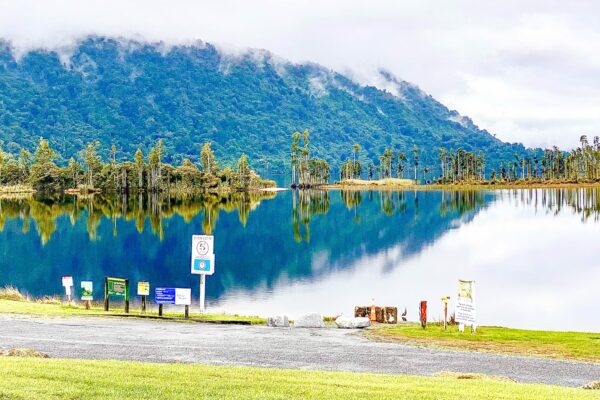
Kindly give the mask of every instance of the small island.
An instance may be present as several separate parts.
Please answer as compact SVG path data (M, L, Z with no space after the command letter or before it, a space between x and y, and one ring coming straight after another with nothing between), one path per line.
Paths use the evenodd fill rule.
M255 170L251 168L248 158L244 153L240 156L235 166L221 166L215 156L210 143L206 143L202 146L199 156L200 168L186 157L177 167L164 162L165 148L162 138L150 150L146 157L139 147L131 160L119 162L116 157L117 150L115 145L111 146L111 156L108 162L104 162L98 152L100 145L98 141L89 143L79 154L77 158L71 156L65 166L57 164L56 160L61 158L45 138L41 138L33 156L26 148L21 148L18 155L6 153L0 147L0 194L7 195L25 194L39 192L48 194L59 193L82 195L98 193L110 193L121 194L146 192L151 193L167 192L175 195L208 192L229 192L271 189L276 187L275 181L262 179Z

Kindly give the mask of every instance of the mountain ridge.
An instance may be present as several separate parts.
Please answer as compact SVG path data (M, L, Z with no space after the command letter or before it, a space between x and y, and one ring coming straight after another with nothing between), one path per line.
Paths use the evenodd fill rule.
M9 42L0 43L0 136L9 152L16 153L21 146L32 150L42 135L66 158L76 154L90 140L100 140L105 158L112 144L117 146L119 159L131 158L138 145L146 152L160 138L165 140L167 161L178 163L186 156L196 162L202 142L211 141L218 157L230 163L245 151L255 162L262 160L282 170L289 164L290 138L292 132L307 129L311 132L311 150L315 156L326 159L334 168L352 155L352 144L359 143L363 149L359 155L362 160L378 164L378 157L387 147L410 154L415 144L420 148L422 165L438 168L437 151L441 147L485 153L489 165L515 160L513 155L527 152L523 145L504 143L485 130L479 129L470 118L449 109L413 84L399 79L385 69L379 71L385 85L383 89L355 82L349 77L314 63L295 64L278 57L269 51L252 49L241 54L226 54L210 43L200 42L190 45L170 45L94 36L82 40L66 54L51 50L32 50L16 56Z

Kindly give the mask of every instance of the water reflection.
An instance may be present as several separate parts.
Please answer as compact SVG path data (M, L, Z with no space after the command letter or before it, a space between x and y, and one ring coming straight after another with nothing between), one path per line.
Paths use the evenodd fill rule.
M112 222L114 236L118 236L117 220L133 221L137 230L141 234L149 222L153 234L163 241L165 235L163 221L177 214L187 223L202 212L202 230L209 235L215 228L220 211L230 212L236 210L241 224L246 225L251 211L256 208L261 201L275 198L276 193L265 191L263 192L240 192L224 194L207 194L200 196L178 197L156 194L140 194L136 196L107 196L103 195L46 197L22 196L0 198L0 233L3 229L8 219L18 219L22 221L22 233L28 233L32 221L35 222L36 230L43 244L48 242L57 228L57 220L63 216L68 216L71 226L84 217L90 240L96 240L98 227L102 219L108 219Z
M600 228L598 221L600 207L597 189L574 190L551 190L453 191L299 191L227 194L184 198L161 196L110 197L0 198L0 285L12 284L35 295L61 293L60 275L72 274L76 281L90 279L100 283L104 275L126 276L134 281L145 279L156 285L186 286L197 292L198 278L189 274L189 243L191 234L212 233L216 235L217 273L208 280L207 295L211 307L225 311L257 314L286 313L293 317L303 312L316 311L327 313L351 312L357 302L369 301L373 297L391 304L409 306L428 295L434 302L440 295L453 294L456 278L474 278L497 300L479 298L488 311L521 296L526 304L538 304L527 297L534 293L540 298L553 298L558 280L567 287L574 287L589 303L600 304L588 274L595 257L585 250L576 253L580 271L575 276L563 268L567 260L553 254L559 245L587 243ZM542 320L542 314L531 317L532 310L514 305L513 309L529 313L526 325L536 327ZM577 315L587 309L569 297L573 308L564 311ZM508 325L526 319L523 313L518 320L506 320ZM568 239L559 239L568 229ZM482 310L483 321L490 314ZM573 329L580 326L568 320Z

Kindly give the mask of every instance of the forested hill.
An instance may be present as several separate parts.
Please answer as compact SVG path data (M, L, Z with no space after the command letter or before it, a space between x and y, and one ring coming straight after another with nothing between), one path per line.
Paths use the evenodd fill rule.
M46 137L64 159L76 154L91 140L100 140L103 154L108 155L111 145L116 144L119 159L130 158L138 146L146 150L160 138L164 139L168 161L177 163L185 157L197 162L200 144L210 140L219 159L234 160L244 151L259 169L263 159L280 168L289 163L291 133L308 129L311 135L311 150L316 157L326 158L334 168L351 155L353 143L362 145L361 158L373 160L376 165L386 146L395 151L405 151L410 160L414 143L419 146L421 164L436 167L439 147L485 152L487 165L495 165L502 159L514 161L514 154L525 152L524 146L504 143L474 125L470 119L450 110L412 84L398 80L389 73L380 72L388 85L388 91L357 84L347 77L314 64L294 64L283 61L266 51L252 51L236 56L224 54L209 44L173 47L90 36L67 55L42 50L29 52L16 59L9 43L0 41L0 135L4 150L16 154L21 146L33 150L41 137Z

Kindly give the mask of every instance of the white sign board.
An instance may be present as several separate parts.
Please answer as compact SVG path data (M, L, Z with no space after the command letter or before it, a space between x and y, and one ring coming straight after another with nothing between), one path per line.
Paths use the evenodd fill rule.
M191 305L191 289L187 288L176 288L175 291L175 304L178 305Z
M197 274L210 275L214 274L215 268L214 241L214 237L206 235L193 235L192 240L191 274Z
M474 304L470 301L458 300L456 304L455 311L455 318L456 322L465 324L466 325L476 325L476 310Z
M214 236L210 235L192 235L192 257L199 258L214 254Z
M72 287L73 285L73 277L71 276L63 276L62 279L62 286L66 288L68 287Z
M455 309L455 318L456 322L472 326L476 325L476 311L473 292L474 281L467 281L459 280L459 291Z

